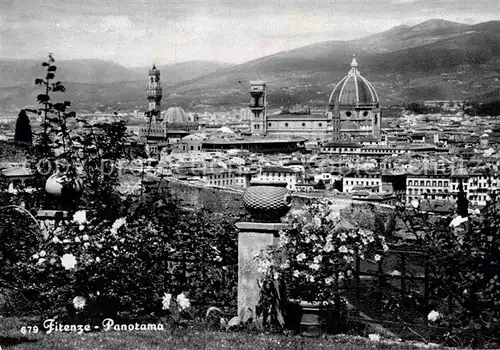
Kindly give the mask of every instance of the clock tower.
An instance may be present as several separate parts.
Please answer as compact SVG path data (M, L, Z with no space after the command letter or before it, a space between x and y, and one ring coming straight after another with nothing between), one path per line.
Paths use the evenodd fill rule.
M160 115L161 102L162 96L162 89L160 79L160 70L154 65L149 71L149 75L148 86L146 92L147 98L149 102L148 111L155 111L158 116Z

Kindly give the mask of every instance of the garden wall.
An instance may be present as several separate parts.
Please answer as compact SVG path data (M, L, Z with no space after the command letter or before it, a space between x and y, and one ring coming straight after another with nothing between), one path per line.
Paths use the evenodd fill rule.
M175 181L166 181L163 186L170 189L175 198L180 200L183 206L190 208L196 208L205 207L215 212L230 213L243 217L246 213L243 203L243 198L244 190L235 190L224 188L205 187L188 183ZM391 207L370 203L353 201L347 198L333 198L334 207L341 217L354 225L360 225L364 227L374 227L376 223L383 224L388 222L392 211ZM292 194L292 209L297 209L314 202L316 198L307 196L300 194Z

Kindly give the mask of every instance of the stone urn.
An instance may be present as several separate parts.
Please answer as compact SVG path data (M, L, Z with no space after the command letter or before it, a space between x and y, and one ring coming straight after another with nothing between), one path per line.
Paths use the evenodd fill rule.
M58 197L67 197L68 200L72 197L80 195L82 191L82 186L80 181L76 180L73 184L65 183L67 180L64 176L58 173L54 173L56 174L51 175L46 182L45 189L47 193L53 196Z
M243 202L246 209L254 220L265 222L280 222L280 219L291 209L291 197L289 192L286 187L288 183L284 182L269 182L253 181L244 193Z

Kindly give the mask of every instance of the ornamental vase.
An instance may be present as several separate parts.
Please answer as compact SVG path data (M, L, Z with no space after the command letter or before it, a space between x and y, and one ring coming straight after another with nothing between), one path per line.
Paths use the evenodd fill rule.
M45 189L47 193L56 197L69 197L81 194L82 190L81 184L79 180L75 180L74 184L64 183L68 180L64 176L58 173L54 173L56 174L51 175L46 182Z
M252 182L246 190L243 198L243 202L246 209L254 220L265 222L279 222L281 218L290 210L291 204L291 197L289 192L286 188L287 183L279 182Z

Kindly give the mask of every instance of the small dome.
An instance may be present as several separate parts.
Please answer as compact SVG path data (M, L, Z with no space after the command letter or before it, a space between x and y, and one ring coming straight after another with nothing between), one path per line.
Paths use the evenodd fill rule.
M166 123L188 123L189 119L187 115L184 110L180 107L171 107L166 110L163 120L164 119L165 124Z
M230 128L226 126L222 126L221 128L217 129L217 132L232 134L234 134L234 133Z
M351 68L347 76L344 77L334 88L330 96L329 101L330 106L337 105L341 107L377 107L379 103L379 98L373 86L367 79L362 76L357 68L358 64L355 58L353 58L351 64Z

